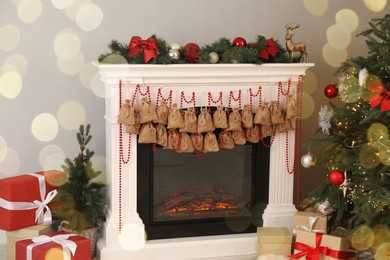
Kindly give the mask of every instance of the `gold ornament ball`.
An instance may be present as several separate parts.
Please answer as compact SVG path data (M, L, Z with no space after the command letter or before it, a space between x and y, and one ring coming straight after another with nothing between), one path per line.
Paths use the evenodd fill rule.
M369 128L367 131L367 138L369 142L375 142L381 140L388 140L389 138L389 132L386 126L380 123L373 123Z
M308 168L312 167L312 166L316 165L316 159L314 155L308 152L309 153L305 154L301 157L301 163L303 167Z
M367 169L371 169L379 165L380 161L377 154L378 154L378 150L372 145L364 144L362 147L359 154L359 159L361 166Z
M215 52L210 52L209 55L209 59L210 63L214 64L218 63L219 59L219 55Z
M178 49L173 49L169 50L169 57L174 60L178 60L180 57L180 53Z
M390 242L385 242L380 245L376 251L375 255L375 259L386 259L386 260L390 259Z
M372 229L369 227L365 225L360 225L353 233L351 239L351 245L354 249L359 250L366 250L370 248L374 243L375 239L375 235Z

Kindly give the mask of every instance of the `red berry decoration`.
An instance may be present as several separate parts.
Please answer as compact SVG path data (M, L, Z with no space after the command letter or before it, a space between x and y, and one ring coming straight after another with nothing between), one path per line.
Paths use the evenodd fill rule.
M339 186L344 182L345 178L344 173L342 171L338 170L333 170L329 173L328 177L330 184L331 184L335 186Z
M326 86L324 90L325 96L331 99L336 98L338 94L338 90L337 86L334 85L334 84L330 84Z
M191 63L197 63L199 62L200 54L200 49L199 45L198 45L194 43L189 43L184 46L184 48L185 56L184 56L187 61Z
M246 47L247 43L245 39L242 37L238 37L234 39L232 43L233 46L242 47Z

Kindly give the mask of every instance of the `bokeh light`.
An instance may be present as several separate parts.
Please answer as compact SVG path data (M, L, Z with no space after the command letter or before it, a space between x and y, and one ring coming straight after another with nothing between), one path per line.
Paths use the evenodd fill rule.
M382 244L386 242L390 242L390 229L387 225L381 224L377 225L373 228L373 231L375 235L375 241L372 247L375 249L378 249ZM389 254L390 252L390 251L388 252ZM390 254L389 255L390 257Z
M375 259L382 260L389 260L390 258L390 242L384 242L386 243L382 243L378 248L375 254Z
M302 96L302 104L303 108L302 113L302 119L305 119L311 116L313 113L315 109L315 102L312 96L307 94L308 93L303 93Z
M72 59L68 60L64 60L58 59L57 63L60 70L65 74L70 75L74 75L78 74L81 70L83 66L84 62L84 56L81 52Z
M380 123L372 123L368 129L367 132L367 139L369 143L371 143L376 142L380 140L387 141L389 138L389 132L386 126Z
M329 2L328 4L328 0L318 0L314 1L310 0L304 0L304 6L307 11L311 14L315 16L321 16L325 14L328 8Z
M42 4L40 0L23 0L21 1L20 1L17 7L17 12L20 19L25 23L31 23L38 19L42 12Z
M385 8L387 4L387 0L363 0L363 2L368 9L374 12L381 12Z
M90 31L95 29L100 26L103 20L103 12L101 8L95 4L91 3L90 4L86 4L80 7L76 15L76 22L79 27L83 30L86 31Z
M51 145L53 144L45 146L40 152L39 155L39 162L42 169L47 170L62 170L62 169L61 165L65 163L64 162L65 155L62 149L57 145Z
M118 238L120 245L125 249L131 251L135 251L139 250L144 247L145 243L146 237L143 225L133 224L125 224L122 228Z
M360 86L358 78L356 77L352 74L345 74L344 76L339 79L338 88L339 92L339 96L342 101L346 103L352 103L358 101L361 97L363 93L363 88L364 87Z
M91 161L94 166L94 169L103 172L99 176L94 179L95 182L101 182L105 183L106 182L106 178L105 174L106 170L106 165L108 164L107 159L105 156L95 156L91 158Z
M64 250L62 248L58 248L54 247L55 248L50 248L45 254L45 260L53 260L62 259L66 259L68 258L64 258Z
M306 74L304 77L304 92L308 94L313 94L316 89L318 85L318 79L316 75L312 72L309 69L306 73Z
M86 116L86 112L84 106L78 102L74 101L70 101L62 104L59 108L57 112L57 115L58 121L61 126L62 127L67 130L76 130L78 129L80 125L84 123Z
M21 77L22 77L26 74L28 66L28 62L25 56L17 54L16 54L9 57L4 61L3 68L4 72L15 71L13 72L18 72Z
M51 2L55 8L59 9L62 10L60 9L65 9L71 6L75 1L76 0L51 0Z
M92 3L92 0L76 0L72 5L65 9L65 12L68 18L72 21L76 22L76 18L79 10L84 5Z
M8 148L6 140L1 136L0 137L0 162L4 160L6 158L7 152L7 148Z
M388 166L390 165L390 140L381 140L377 142L376 141L375 145L378 149L378 157L381 163Z
M335 25L331 25L327 30L326 34L328 42L333 48L340 50L344 49L350 44L351 40L351 35L342 30L339 26Z
M91 82L91 89L94 94L98 97L103 98L105 98L105 87L103 82L101 79L99 74L97 73L93 75Z
M351 245L354 249L359 250L366 250L370 248L374 243L375 237L373 230L369 227L365 225L360 225L362 226L357 227L354 231L351 238Z
M0 78L0 94L7 98L12 99L18 96L20 93L22 89L22 83L23 85L22 79L18 72L11 71L9 72L5 72Z
M80 72L79 77L81 82L83 86L89 89L91 85L91 80L93 76L97 73L98 73L98 67L94 65L90 62L89 62L85 64L84 65Z
M20 156L17 151L11 148L8 148L6 153L6 157L1 161L0 162L0 172L6 175L14 175L18 173L20 168L21 162Z
M81 46L81 40L79 36L74 32L70 31L65 31L57 34L54 41L54 50L59 59L64 60L71 60L73 59L79 54Z
M327 64L332 67L336 68L340 66L342 62L343 62L346 60L347 56L347 52L344 48L343 50L336 49L333 47L328 43L326 44L325 44L322 50L322 56Z
M1 27L0 28L0 40L1 38L0 45L0 50L6 51L10 51L14 49L20 42L21 35L20 30L17 26L9 24Z
M380 161L377 155L378 150L375 147L371 145L366 144L361 147L359 154L359 159L361 166L367 169L371 169L375 167L380 164Z
M339 11L336 14L335 21L336 19L336 24L340 29L346 33L351 33L357 29L359 24L359 18L358 16L353 10L349 9L343 9Z
M58 133L58 123L56 119L52 114L48 113L42 113L33 118L31 125L31 131L34 137L35 138L40 141L44 142L48 142L52 141L57 135Z

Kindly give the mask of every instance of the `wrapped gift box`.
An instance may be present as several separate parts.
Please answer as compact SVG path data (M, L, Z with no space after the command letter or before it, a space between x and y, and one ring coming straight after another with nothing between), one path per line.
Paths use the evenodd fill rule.
M52 170L54 171L49 171L26 174L0 179L0 229L11 231L39 224L51 224L51 215L49 210L48 212L47 202L49 201L49 197L53 198L55 195L55 188L59 186L61 179L63 184L66 175L64 172ZM35 218L39 216L37 220Z
M30 238L41 235L48 234L53 232L53 230L51 226L43 225L35 225L33 226L13 231L7 232L7 260L15 260L15 243L20 240L24 240Z
M257 231L258 237L258 256L267 254L271 254L282 255L287 256L291 254L292 234L287 228L283 227L259 227Z
M327 227L327 216L319 212L313 212L299 211L297 212L296 212L293 218L293 223L294 235L296 232L296 230L301 230L314 232L319 233L326 233Z
M81 236L60 231L61 232L54 232L48 235L40 236L25 240L16 241L16 260L56 260L60 259L83 260L91 260L91 240ZM64 253L68 255L64 257Z
M351 255L348 251L349 246L350 242L348 238L329 235L324 234L298 230L296 236L296 241L294 245L294 255L290 257L294 259L306 259L306 255L311 255L313 259L330 260L341 259L350 259ZM314 255L318 255L317 259Z

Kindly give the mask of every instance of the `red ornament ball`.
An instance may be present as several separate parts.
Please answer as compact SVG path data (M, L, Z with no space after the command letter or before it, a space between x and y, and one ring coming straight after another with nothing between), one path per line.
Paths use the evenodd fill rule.
M339 186L344 182L345 178L344 173L342 171L338 170L333 170L329 173L328 177L330 184L331 184L335 186Z
M238 37L234 39L232 43L233 46L242 47L246 47L247 43L245 39L242 37Z
M338 90L337 86L334 85L334 84L330 84L325 87L324 92L325 96L331 99L336 98L338 94Z

